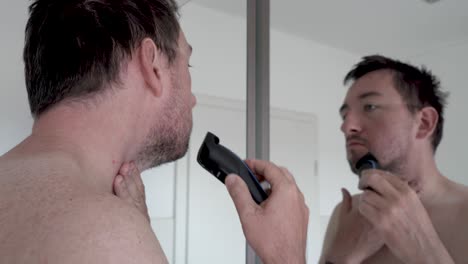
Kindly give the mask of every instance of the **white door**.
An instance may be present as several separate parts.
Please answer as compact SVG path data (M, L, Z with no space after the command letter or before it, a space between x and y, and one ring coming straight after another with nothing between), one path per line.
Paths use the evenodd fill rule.
M235 208L224 185L217 179L202 168L196 161L196 155L199 147L204 138L207 131L212 132L219 137L222 144L238 154L241 158L245 158L246 133L245 120L246 115L244 102L197 95L198 103L194 111L194 124L189 152L187 158L186 175L185 170L181 172L187 179L180 181L184 188L175 187L179 190L187 189L186 200L179 198L180 206L187 206L184 220L176 217L176 226L183 228L185 232L185 253L179 253L179 247L175 248L176 255L180 255L176 262L193 264L202 263L208 264L229 263L236 264L245 263L245 241ZM271 160L290 169L305 196L311 212L309 230L309 241L316 241L319 237L318 183L315 166L316 162L316 119L310 114L304 114L274 109L271 113ZM319 251L318 244L310 242L308 246L308 255L309 263L317 262ZM184 239L184 235L180 234L175 241ZM179 207L178 201L175 208Z
M270 160L282 166L287 167L289 171L293 174L297 184L303 193L310 211L308 232L307 263L318 263L321 243L319 209L319 192L318 184L319 184L316 165L317 157L317 135L316 120L314 116L309 114L304 114L287 111L272 109L271 113L270 130Z
M245 263L245 240L235 208L225 187L219 180L210 174L199 165L196 160L197 152L207 132L210 131L219 137L221 143L243 158L245 157L246 131L245 112L239 111L239 108L223 100L204 100L197 95L198 103L194 110L194 124L189 153L189 176L187 234L188 238L187 259L190 264L200 263L209 264L234 264Z

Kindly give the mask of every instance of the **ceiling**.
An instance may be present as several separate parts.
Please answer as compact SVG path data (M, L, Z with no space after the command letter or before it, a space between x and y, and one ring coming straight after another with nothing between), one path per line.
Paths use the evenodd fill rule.
M468 0L441 0L433 4L428 4L421 0L271 0L271 22L273 30L278 30L359 55L378 52L386 55L408 57L420 55L435 49L468 43ZM18 35L22 33L27 16L27 6L30 1L0 1L1 19L0 28L2 33L11 32ZM182 6L188 2L221 11L232 15L246 17L246 0L175 0ZM23 40L19 35L18 40Z
M191 0L176 0L176 2L177 2L179 7L181 7L190 1Z
M278 0L271 0L271 25L273 29L285 32L359 55L377 52L387 55L414 56L429 52L433 49L447 46L463 44L468 42L468 0L442 0L433 4L429 4L421 0ZM246 0L180 0L179 2L189 2L218 10L232 15L246 17Z

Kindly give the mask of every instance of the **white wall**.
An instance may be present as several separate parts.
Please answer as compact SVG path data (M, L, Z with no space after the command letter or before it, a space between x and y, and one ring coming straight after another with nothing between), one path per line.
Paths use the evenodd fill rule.
M468 156L466 153L468 146L468 140L466 136L468 133L468 111L467 107L468 93L468 36L464 41L432 50L425 53L410 57L409 60L415 64L420 65L426 65L434 74L440 78L442 88L450 93L446 110L444 132L442 140L436 155L436 159L443 174L458 182L468 185L468 178L462 164L468 164Z
M352 174L346 161L344 138L340 130L341 119L337 113L347 90L342 81L344 76L358 59L355 55L280 32L273 31L271 42L271 106L315 114L318 118L318 144L320 191L320 211L322 215L329 215L341 197L340 187L346 187L352 192L357 191L357 177Z
M22 140L30 131L32 123L32 118L30 117L24 80L22 55L24 32L27 16L27 1L18 1L18 3L13 5L8 1L0 1L0 36L2 36L0 44L0 126L0 155L7 151Z
M271 105L275 107L314 114L318 116L319 138L319 153L320 199L314 206L319 206L322 215L329 215L340 198L340 187L347 187L353 192L357 190L357 178L350 173L345 157L344 140L339 129L340 121L338 111L347 89L342 84L343 77L351 67L359 59L355 55L291 35L273 29L271 33ZM210 95L236 99L245 100L246 72L246 21L245 17L237 17L197 5L195 0L185 5L182 11L182 26L189 41L194 48L191 63L196 67L192 70L193 86L193 91Z

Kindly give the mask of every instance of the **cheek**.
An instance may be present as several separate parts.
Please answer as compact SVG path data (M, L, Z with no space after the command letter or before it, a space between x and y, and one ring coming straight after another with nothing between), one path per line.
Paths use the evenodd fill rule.
M394 146L398 139L400 134L393 120L381 118L373 118L375 119L370 119L366 122L365 126L365 132L371 148L372 150L380 152L388 150Z
M190 71L187 67L183 69L182 68L180 72L181 74L179 75L180 77L179 83L182 89L186 92L191 90L191 76Z
M383 159L389 161L404 155L411 146L410 135L408 130L403 127L387 126L382 128L380 135L375 135L377 136L375 148L379 150Z

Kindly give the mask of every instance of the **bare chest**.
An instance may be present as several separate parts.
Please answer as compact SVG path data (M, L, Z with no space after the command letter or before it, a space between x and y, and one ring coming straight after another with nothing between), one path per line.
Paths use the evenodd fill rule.
M456 263L468 263L468 252L467 248L468 242L468 227L466 224L468 221L468 213L461 211L455 207L450 208L444 208L430 212L430 215L432 223L440 239L454 261ZM377 263L382 264L394 264L403 263L395 257L391 251L386 246L362 263L369 264ZM429 255L432 252L428 252Z
M435 214L431 214L431 219L439 237L455 263L468 263L468 251L467 247L468 243L468 222L468 213L460 207L456 208L447 208L439 211Z
M379 251L375 254L363 262L363 264L403 264L403 262L399 261L386 246Z

